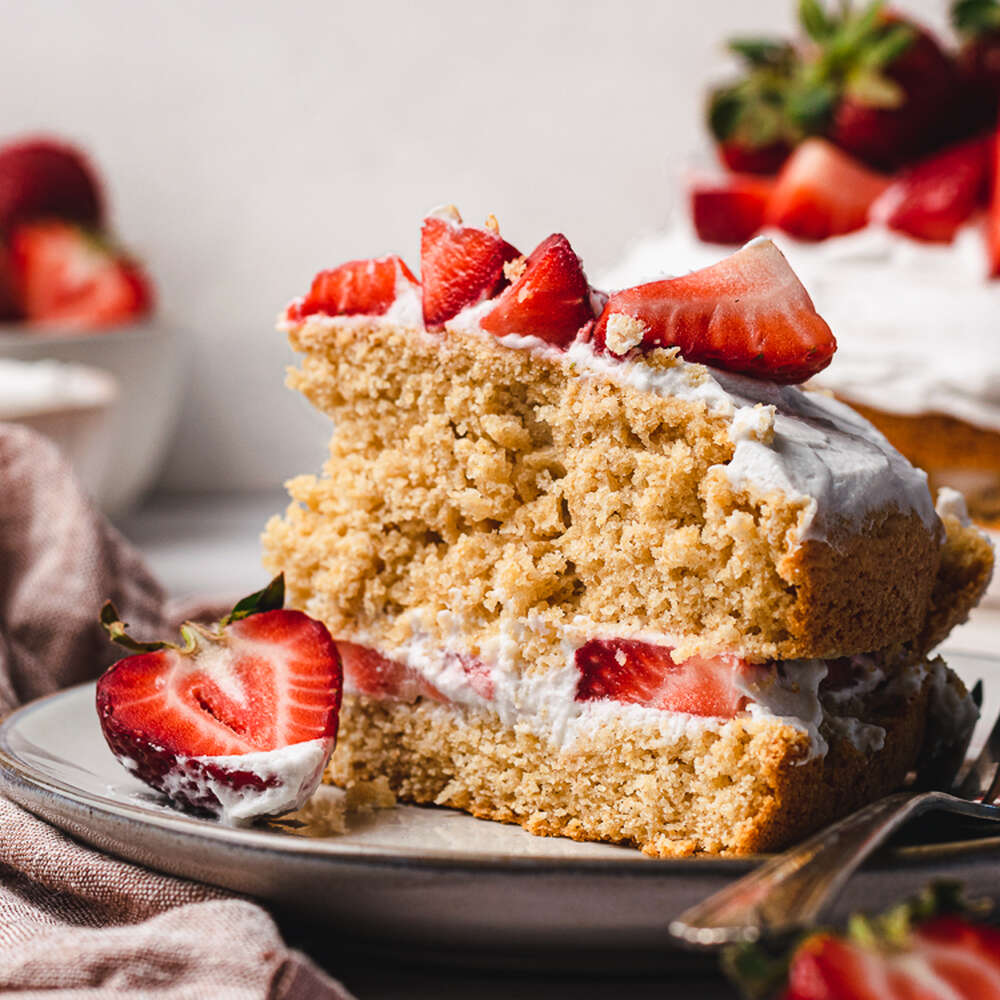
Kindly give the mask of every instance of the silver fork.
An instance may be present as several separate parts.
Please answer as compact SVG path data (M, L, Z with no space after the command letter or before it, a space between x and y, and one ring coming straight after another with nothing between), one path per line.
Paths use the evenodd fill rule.
M912 818L935 809L978 818L1000 821L1000 807L992 804L1000 793L1000 716L996 719L982 751L959 782L955 764L947 774L937 774L937 790L900 792L876 801L826 828L766 863L696 906L689 908L670 924L671 934L688 946L710 948L756 940L764 934L779 935L807 927L820 919L858 867L895 831Z

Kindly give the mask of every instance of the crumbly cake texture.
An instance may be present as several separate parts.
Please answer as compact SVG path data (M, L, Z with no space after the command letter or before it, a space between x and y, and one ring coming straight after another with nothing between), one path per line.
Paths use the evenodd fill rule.
M809 739L801 730L777 721L735 719L719 727L670 736L653 723L645 727L605 725L572 747L558 751L522 727L506 728L489 712L466 710L424 699L414 704L346 696L337 745L327 779L346 788L384 774L400 799L461 809L481 818L520 824L531 833L629 844L654 857L680 857L697 853L746 854L776 849L899 786L920 755L930 697L927 683L861 716L886 730L884 747L873 755L855 748L849 739L827 731L830 747L826 755L806 760Z
M1000 528L1000 433L974 425L945 414L931 413L910 416L892 413L848 401L853 407L880 430L907 459L927 472L932 491L943 486L953 486L965 494L971 515L980 523L991 528Z
M976 602L988 578L992 555L956 518L945 530L895 506L870 512L864 524L828 521L822 538L801 537L807 499L737 490L720 471L734 454L729 421L699 402L639 390L596 374L579 378L566 357L507 347L470 333L433 334L376 319L317 317L291 327L290 340L305 357L288 381L335 421L325 475L298 477L289 484L293 503L264 533L265 563L285 575L289 603L323 620L336 638L371 645L383 656L402 658L413 637L480 656L506 623L531 623L517 633L516 682L555 675L567 665L566 635L575 628L618 635L669 635L675 659L735 651L751 662L848 656L882 649L886 676L900 676ZM775 848L898 785L919 758L928 718L928 685L888 703L862 699L851 714L886 730L882 748L859 751L847 732L827 731L828 753L810 753L810 736L776 717L740 716L717 725L665 728L656 722L600 724L566 744L479 703L346 696L328 780L347 786L384 775L400 799L461 808L477 816L522 824L530 832L632 844L661 858L701 852L742 854Z
M306 356L288 380L336 423L324 477L302 476L288 484L294 503L264 534L267 566L285 572L290 602L325 621L335 636L382 629L408 608L424 608L423 629L441 629L439 611L458 618L473 647L491 632L500 614L558 625L579 616L625 630L655 627L684 637L677 655L736 650L751 659L848 656L911 640L923 632L940 561L940 540L916 515L891 509L873 514L863 527L844 525L823 541L795 539L804 502L734 491L725 477L708 473L733 455L727 422L699 404L659 396L595 377L575 378L564 363L453 333L436 337L381 322L313 320L291 330L292 345ZM967 605L940 608L943 621L964 617ZM406 640L390 630L389 645Z

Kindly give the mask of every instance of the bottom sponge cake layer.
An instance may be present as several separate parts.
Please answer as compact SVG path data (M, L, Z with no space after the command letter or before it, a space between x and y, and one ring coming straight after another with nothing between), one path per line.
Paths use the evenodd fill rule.
M800 729L775 719L738 718L707 726L673 727L656 724L605 723L560 749L521 726L506 727L488 711L420 698L411 703L352 695L345 696L338 743L326 780L344 787L385 776L399 799L462 809L478 817L519 824L531 833L630 844L655 857L680 857L698 853L745 854L776 849L899 786L917 762L924 746L933 685L926 673L918 671L913 682L857 712L858 721L883 728L885 735L880 748L857 746L848 732L823 724L828 751L819 756L808 754L809 737ZM949 685L962 688L949 672Z

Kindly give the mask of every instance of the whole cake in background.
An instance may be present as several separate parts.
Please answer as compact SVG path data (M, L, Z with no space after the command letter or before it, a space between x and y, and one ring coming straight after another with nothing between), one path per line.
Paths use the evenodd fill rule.
M796 386L828 366L837 344L775 244L760 239L707 270L606 295L592 288L566 237L553 233L526 256L503 239L492 216L483 227L467 226L451 207L429 214L422 227L420 280L398 256L356 261L320 274L280 320L303 363L288 380L334 422L329 459L321 476L303 475L289 483L293 504L264 532L265 563L286 576L289 604L326 623L342 658L345 682L339 741L327 777L341 786L384 777L402 799L457 808L537 833L631 844L654 856L754 852L780 846L900 784L911 769L962 746L977 712L961 683L931 650L979 599L992 569L992 549L952 498L938 517L925 480L867 421L838 401Z
M0 147L0 322L25 332L43 328L56 328L62 332L106 328L140 320L153 309L153 292L149 278L135 260L117 246L108 228L104 196L93 166L80 151L61 141L46 137L19 139Z
M874 422L909 459L929 472L932 488L946 484L962 491L978 522L1000 527L1000 281L1000 196L997 192L997 106L1000 93L1000 4L994 0L961 0L952 6L953 39L939 38L900 11L876 5L825 8L816 0L803 0L799 39L739 39L730 46L745 67L740 77L711 91L707 118L725 172L697 171L688 180L689 210L664 233L638 243L602 281L612 288L709 264L762 231L776 239L837 333L840 348L834 362L815 379Z

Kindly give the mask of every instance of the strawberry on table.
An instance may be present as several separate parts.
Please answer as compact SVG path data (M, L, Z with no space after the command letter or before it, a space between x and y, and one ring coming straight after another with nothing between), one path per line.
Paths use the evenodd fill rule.
M418 285L415 277L402 259L393 254L382 258L352 261L333 269L319 272L313 280L309 293L289 306L288 319L300 320L309 315L320 313L332 316L361 314L374 316L386 313L404 288Z
M439 329L465 307L482 302L498 294L508 283L504 270L504 264L521 256L519 251L499 236L495 224L482 228L463 226L461 217L452 205L428 214L424 220L421 233L421 274L424 320L429 329Z
M889 178L874 172L822 139L810 139L800 145L786 163L777 179L766 210L766 222L802 240L820 240L862 229L867 223L869 210L872 204L889 186Z
M691 657L681 662L673 661L670 648L634 640L620 639L592 639L575 652L575 664L580 675L575 696L578 702L611 701L701 716L731 718L746 704L746 697L734 683L747 664L738 656Z
M19 223L40 218L61 218L94 228L101 224L103 213L102 196L91 166L80 152L67 144L46 138L34 138L10 144L0 149L0 237L6 235Z
M149 312L152 305L152 292L148 279L136 263L116 252L103 239L70 223L57 220L43 220L24 224L15 229L10 240L11 268L21 310L27 321L82 329L110 326L136 320Z
M210 628L190 622L181 627L183 646L162 642L141 643L130 638L109 602L100 617L110 637L136 654L118 661L98 680L96 705L104 735L113 753L132 774L164 794L175 805L237 824L297 808L315 791L335 743L342 687L341 662L326 626L298 611L283 609L284 585L280 575L267 587L239 602L230 614Z
M773 180L750 174L735 173L718 179L698 179L691 187L689 194L693 221L698 237L705 242L725 244L743 244L753 237L763 226L766 210L773 188Z
M915 238L927 241L950 242L960 227L986 199L988 195L991 151L989 138L977 138L958 145L928 158L902 173L871 206L870 219Z
M854 915L845 934L823 929L806 935L782 953L770 954L766 944L731 949L724 957L724 969L748 997L775 997L779 1000L991 1000L1000 996L1000 930L981 921L987 906L971 906L962 900L958 885L938 882L918 896L874 918Z
M676 347L684 359L779 383L801 383L827 366L837 346L828 324L818 315L809 296L777 247L769 240L757 239L719 263L677 278L645 284L611 295L593 333L595 348L621 357L633 349L644 353L657 348Z
M594 319L590 298L590 288L580 261L565 236L555 233L546 239L529 255L515 282L501 293L494 307L480 320L483 329L498 336L509 334L533 335L558 346L567 346L583 326Z

